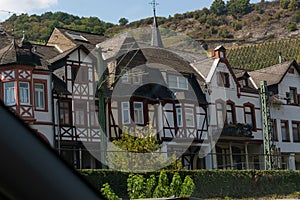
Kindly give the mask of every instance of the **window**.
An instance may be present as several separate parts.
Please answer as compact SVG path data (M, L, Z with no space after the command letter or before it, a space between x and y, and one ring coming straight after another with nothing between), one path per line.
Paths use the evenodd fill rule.
M289 132L289 128L288 121L284 120L281 120L281 128L282 140L283 142L287 142L290 141Z
M229 88L230 86L230 84L229 73L223 72L219 72L217 78L218 85L224 87Z
M20 82L19 85L19 100L21 105L29 105L30 103L30 96L29 87L29 83L24 82Z
M229 124L234 124L235 122L235 117L234 104L232 102L228 102L226 106L226 123Z
M178 77L178 88L181 89L188 89L188 87L187 78L183 77Z
M126 69L123 73L121 79L123 84L124 83L129 83L129 79L128 72Z
M71 102L67 101L63 101L59 102L59 116L60 124L67 125L71 125Z
M72 66L71 69L71 74L72 82L74 82L76 80L79 69L79 66Z
M192 108L185 108L185 116L186 126L189 127L193 127L195 126L194 115L194 109Z
M137 124L144 124L143 108L143 103L139 102L134 102L134 122Z
M130 124L130 109L129 102L122 102L122 123L125 124Z
M222 102L217 102L216 104L217 120L217 124L218 128L223 128L225 119L224 118L224 103Z
M136 70L135 71L131 71L133 84L140 84L141 82L141 72L140 72Z
M290 97L290 102L288 103L293 104L297 104L297 88L291 87L290 88L290 94L289 99Z
M90 116L90 125L93 126L99 126L98 120L99 112L99 102L95 102L95 104L90 104L90 110L89 108Z
M7 105L14 105L16 102L15 95L15 91L14 82L7 82L9 83L4 83L4 103Z
M83 83L87 83L88 79L88 67L86 66L82 66L79 68L78 69L76 77L76 82Z
M74 108L75 120L75 125L82 126L86 125L86 103L80 102L75 102Z
M177 123L178 128L179 127L182 127L183 126L182 121L182 108L176 108Z
M296 142L300 142L300 122L297 122L293 121L292 124L293 137L293 141Z
M224 58L224 52L220 51L220 58Z
M188 82L187 78L183 77L184 76L169 75L168 78L168 84L170 88L179 89L187 90L188 88Z
M143 81L141 81L142 75L141 77L142 73L142 72L138 70L124 70L122 73L122 78L121 76L122 83L128 83L139 84Z
M278 137L277 124L276 119L272 119L272 123L273 133L273 139L274 141L278 141Z
M252 105L244 105L244 111L245 123L251 126L253 130L254 129L256 128L255 119L254 106Z
M44 84L40 83L36 83L34 86L35 94L35 106L37 110L44 110L45 108L45 97Z
M295 68L291 67L288 69L288 73L293 74L294 74L294 69Z

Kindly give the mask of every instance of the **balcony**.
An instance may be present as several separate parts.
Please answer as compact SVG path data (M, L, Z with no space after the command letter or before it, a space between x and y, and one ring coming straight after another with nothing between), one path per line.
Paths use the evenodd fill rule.
M252 126L248 124L243 124L239 123L237 124L233 124L225 125L222 131L221 135L223 136L227 136L244 137L248 137L252 138L253 137L252 132Z

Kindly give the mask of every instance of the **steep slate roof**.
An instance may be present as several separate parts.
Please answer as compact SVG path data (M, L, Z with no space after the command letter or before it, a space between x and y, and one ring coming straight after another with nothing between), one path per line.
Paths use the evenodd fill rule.
M48 64L49 66L48 58L50 58L60 53L53 47L42 45L33 45L29 42L27 41L21 40L21 42L16 42L14 39L10 44L0 50L0 65L17 64L22 64L31 65L35 66L35 70L36 69L48 70ZM28 47L26 47L31 49L30 54L27 59L21 56L19 56L19 52L25 51L22 49L22 45L28 45Z
M7 46L13 41L13 37L6 32L6 31L2 29L1 31L0 29L0 49L1 49Z
M0 65L5 64L11 63L15 63L17 60L17 55L15 47L15 43L13 40L10 44L5 47L1 49L0 50Z
M65 82L59 78L54 74L52 73L53 90L53 91L58 94L70 95L71 93L67 90L67 86Z
M265 68L262 69L249 72L248 72L254 81L257 87L260 87L260 81L267 81L267 86L279 84L287 72L287 71L292 65L295 66L296 70L299 72L300 72L299 67L295 61L288 61L286 62L285 62L278 64Z
M94 49L95 49L96 45L97 44L105 40L105 36L97 34L95 34L84 32L72 30L64 28L55 28L57 29L74 43L78 45L82 45L87 46L85 47L91 51ZM81 36L87 40L86 42L84 39L76 39L72 38L72 34L76 35Z
M109 62L109 60L112 60L119 57L120 56L125 54L130 51L135 50L140 48L138 44L134 38L131 34L127 32L127 33L120 34L110 39L108 39L98 44L97 46L101 47L102 51L103 59Z
M207 58L203 60L198 62L192 63L191 66L193 66L201 76L205 79L207 78L209 73L211 70L215 60L214 58Z

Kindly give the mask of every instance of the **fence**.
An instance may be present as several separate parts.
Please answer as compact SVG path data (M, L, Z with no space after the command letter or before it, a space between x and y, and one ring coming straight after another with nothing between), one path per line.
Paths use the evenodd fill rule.
M240 170L254 169L259 170L264 169L264 155L256 153L234 153L230 154L218 153L210 153L202 158L199 157L199 152L189 152L181 153L174 151L172 153L160 152L154 152L143 154L131 154L125 151L106 151L107 158L114 157L119 160L119 163L126 163L130 166L130 162L136 162L145 166L149 162L150 164L154 162L164 162L168 158L172 158L172 162L168 162L174 166L185 168L189 170L204 169L217 169ZM87 150L83 148L60 147L60 156L71 165L78 169L93 169L102 168L102 165L100 161L100 150L96 149L92 149ZM285 154L278 154L273 156L273 169L280 170L290 169L289 162L289 155ZM112 165L117 165L118 161L109 159L110 163ZM166 167L165 163L160 166Z

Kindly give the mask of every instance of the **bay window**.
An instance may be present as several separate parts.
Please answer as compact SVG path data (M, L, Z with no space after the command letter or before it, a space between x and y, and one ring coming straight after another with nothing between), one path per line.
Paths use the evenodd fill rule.
M19 85L19 100L21 105L29 105L30 103L30 96L29 87L29 83L25 82L20 82Z

